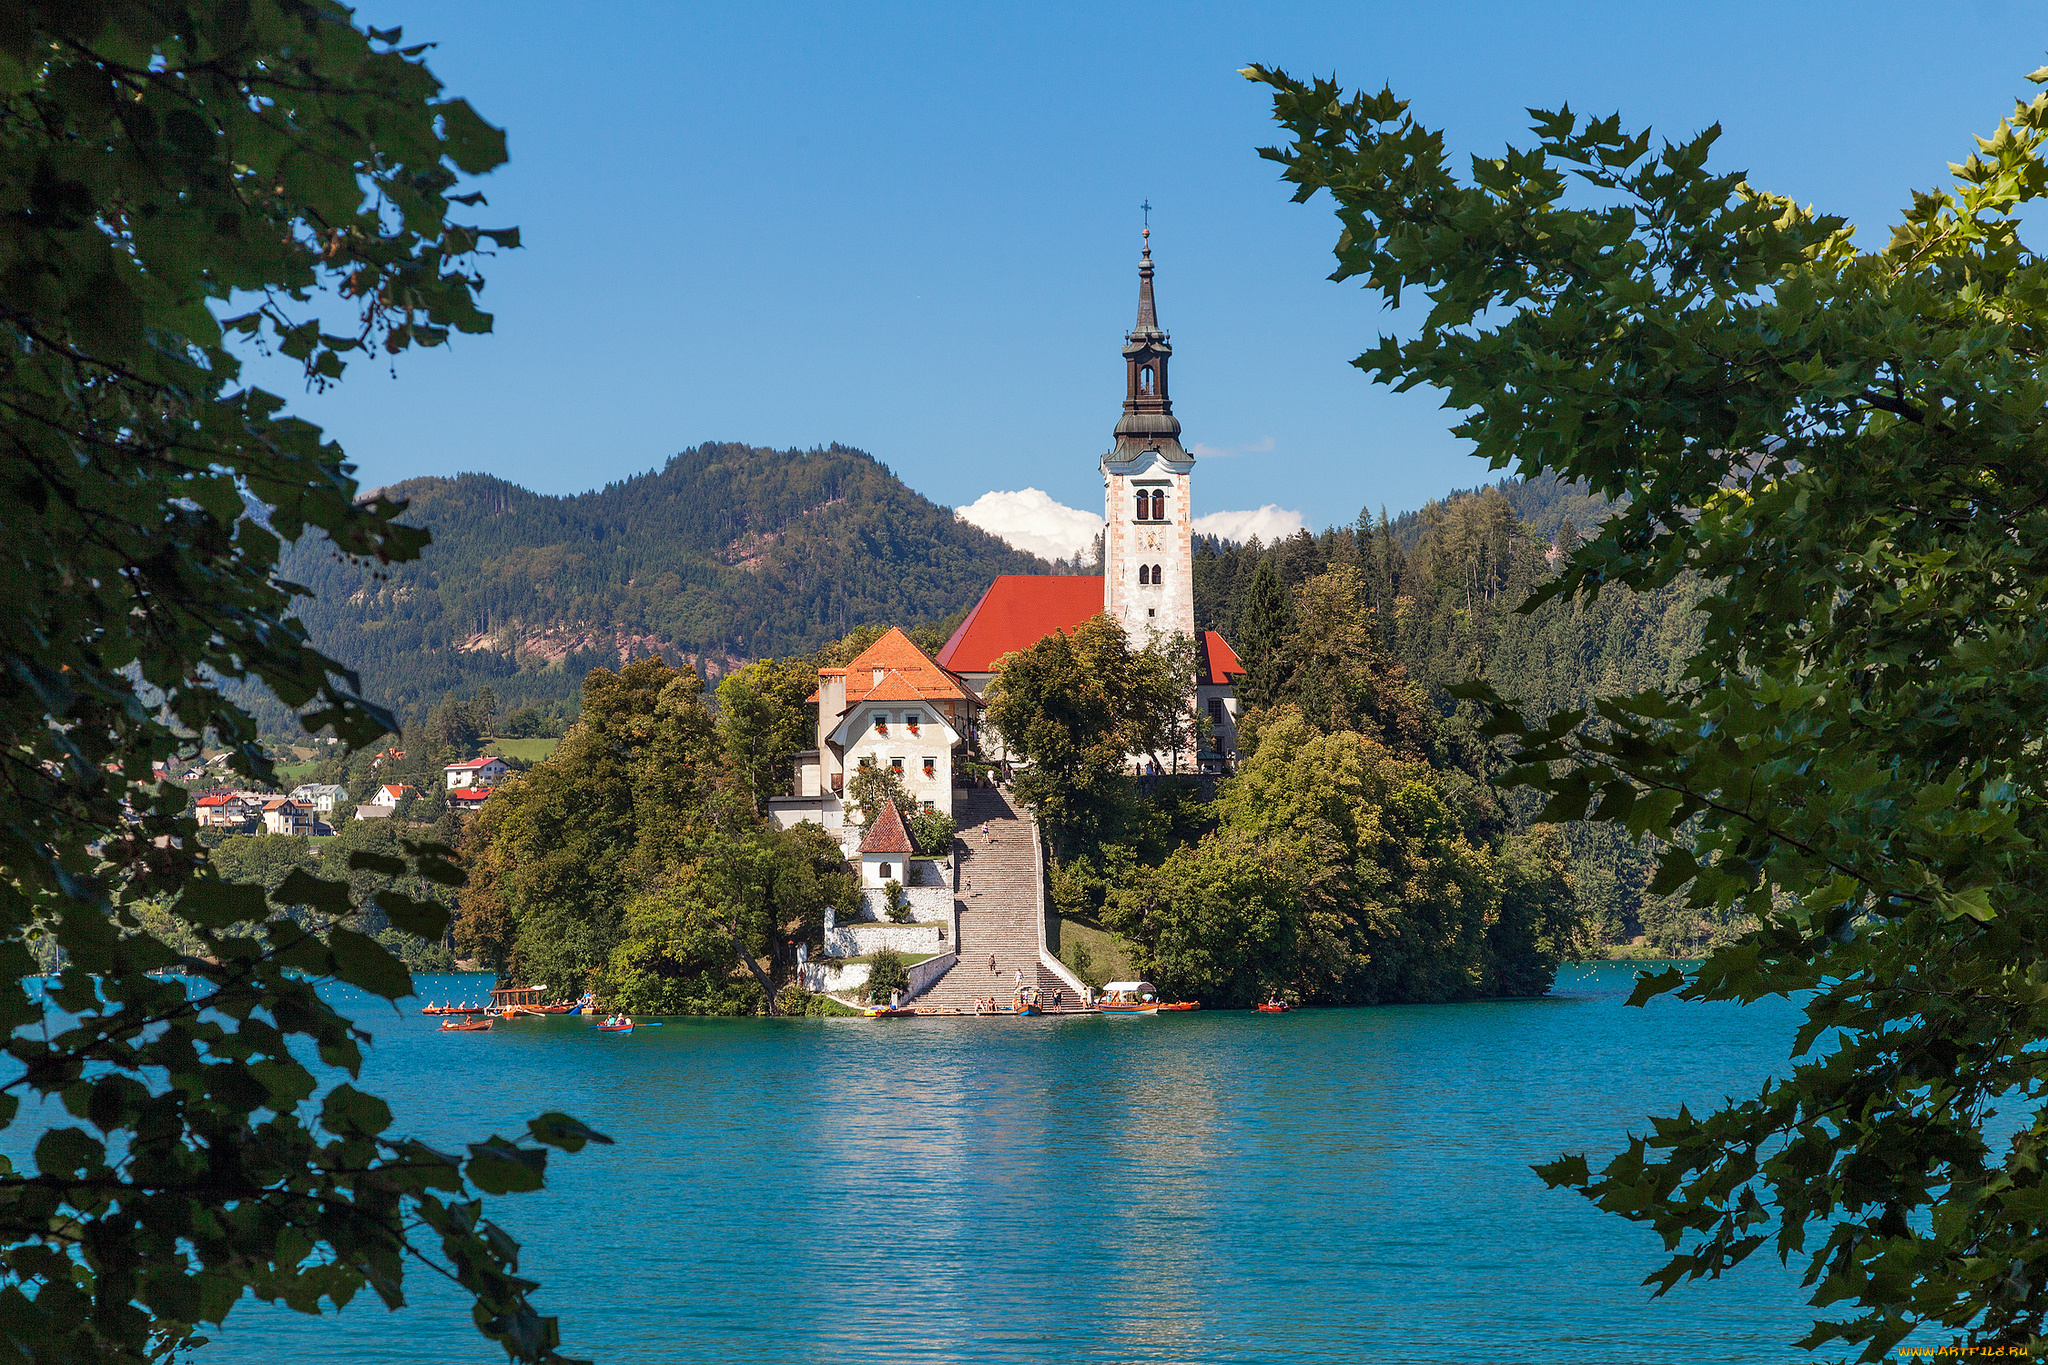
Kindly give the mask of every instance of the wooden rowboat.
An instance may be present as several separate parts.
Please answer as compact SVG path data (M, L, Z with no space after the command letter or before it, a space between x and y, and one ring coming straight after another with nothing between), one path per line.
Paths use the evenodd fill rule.
M1160 1012L1174 1012L1200 1010L1201 1006L1199 1001L1191 1002L1166 1003L1159 1006Z
M1274 1013L1288 1012L1292 1007L1284 1001L1271 1000L1260 1004L1255 1007L1257 1012Z
M462 1022L444 1022L440 1027L439 1031L456 1031L460 1032L481 1031L488 1031L493 1027L490 1020L466 1020Z

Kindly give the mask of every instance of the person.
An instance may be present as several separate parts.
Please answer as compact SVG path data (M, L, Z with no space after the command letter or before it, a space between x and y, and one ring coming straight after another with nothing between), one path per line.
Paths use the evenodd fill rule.
M1022 976L1021 969L1016 969L1014 977L1014 984L1017 988L1021 988L1022 984Z
M1061 1007L1062 999L1062 993L1061 989L1056 988L1052 1000L1053 1007L1057 1009Z
M992 974L998 971L997 960L994 954L991 954L989 960L989 968Z

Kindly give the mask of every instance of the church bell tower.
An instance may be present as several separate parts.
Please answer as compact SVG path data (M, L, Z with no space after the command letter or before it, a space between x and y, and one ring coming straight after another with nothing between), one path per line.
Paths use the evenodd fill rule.
M1195 460L1179 444L1180 424L1172 414L1167 377L1172 349L1167 332L1157 324L1148 226L1140 263L1138 316L1122 350L1126 364L1127 392L1112 449L1101 458L1105 500L1104 557L1104 609L1139 649L1158 636L1193 633L1190 477Z

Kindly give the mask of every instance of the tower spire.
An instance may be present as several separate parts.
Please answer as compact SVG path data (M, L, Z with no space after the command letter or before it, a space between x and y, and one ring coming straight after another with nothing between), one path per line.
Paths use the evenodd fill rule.
M1136 322L1122 350L1127 366L1127 395L1122 416L1115 429L1114 459L1126 460L1142 450L1157 448L1174 460L1186 459L1178 444L1180 424L1172 415L1167 372L1172 349L1168 333L1158 323L1154 290L1154 268L1149 241L1149 201L1141 206L1146 213L1139 270L1139 304Z

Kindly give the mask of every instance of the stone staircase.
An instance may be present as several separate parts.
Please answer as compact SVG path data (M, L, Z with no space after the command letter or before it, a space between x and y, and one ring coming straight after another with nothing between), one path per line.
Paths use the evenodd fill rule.
M1069 1009L1081 1005L1074 987L1038 961L1044 918L1031 817L996 789L969 789L955 792L953 813L959 830L953 846L959 869L956 893L959 962L913 1002L920 1008L955 1008L972 1012L976 998L992 997L1007 1007L1021 969L1026 984L1037 984L1048 1006L1056 989ZM997 963L993 973L988 966L992 955Z

